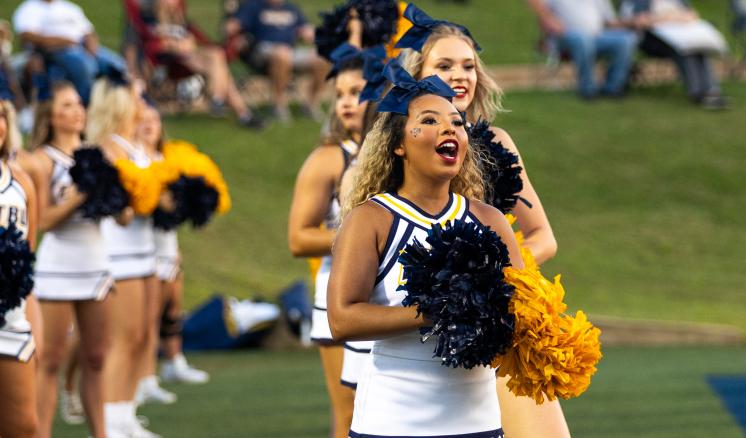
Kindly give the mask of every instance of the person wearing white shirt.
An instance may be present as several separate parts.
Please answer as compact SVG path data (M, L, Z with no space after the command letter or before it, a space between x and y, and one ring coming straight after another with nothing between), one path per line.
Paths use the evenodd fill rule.
M93 26L79 6L67 0L26 0L14 11L13 22L16 33L20 36L23 43L42 54L48 65L48 69L51 79L67 79L73 83L87 105L93 80L102 71L110 67L126 70L124 60L114 52L100 45Z

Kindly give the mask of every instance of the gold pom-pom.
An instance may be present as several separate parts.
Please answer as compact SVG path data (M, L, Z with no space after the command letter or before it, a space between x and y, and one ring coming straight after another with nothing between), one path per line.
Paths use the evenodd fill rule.
M507 385L510 391L519 396L530 396L540 405L545 399L569 398L578 396L588 388L592 376L596 371L596 365L602 357L599 340L600 330L591 324L581 310L574 317L564 314L567 306L563 303L564 291L558 275L551 283L536 269L516 269L508 267L504 271L506 281L514 286L515 290L510 309L515 314L516 324L513 345L504 356L497 356L492 366L499 366L498 376L510 376Z
M114 165L119 174L120 181L130 197L130 205L138 215L145 216L152 214L158 206L163 185L152 166L145 168L140 168L132 161L125 159L116 160Z
M217 164L207 155L198 151L194 145L185 141L177 140L169 140L163 146L164 166L172 170L164 170L164 175L169 175L167 173L175 170L177 177L180 174L191 177L202 177L207 185L212 186L219 194L217 212L222 214L228 212L232 206L227 184Z

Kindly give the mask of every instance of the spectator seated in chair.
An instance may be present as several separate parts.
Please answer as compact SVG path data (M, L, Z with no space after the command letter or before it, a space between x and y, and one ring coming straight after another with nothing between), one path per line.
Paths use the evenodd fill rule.
M656 57L670 58L675 62L690 99L706 109L723 109L727 107L727 100L722 94L718 80L713 70L710 57L714 55L723 55L728 49L724 38L712 25L701 19L695 10L691 8L685 0L623 0L620 6L620 16L633 25L641 34L640 49L648 55Z
M618 97L624 94L633 60L637 40L635 33L624 28L624 23L618 20L610 0L526 0L536 14L542 28L554 42L560 50L568 52L576 68L579 94L584 98L591 99L601 95ZM593 74L595 62L600 56L608 59L609 65L605 81L598 85Z
M79 6L67 0L24 0L14 12L13 19L14 27L23 44L43 56L52 80L65 79L72 82L85 103L88 103L93 82L99 73L111 67L121 70L126 70L124 60L114 52L100 45L93 26Z
M317 120L321 117L318 105L319 96L322 91L329 65L311 47L296 47L298 40L312 45L314 39L314 29L297 6L284 0L245 0L241 4L235 14L225 22L225 36L237 43L239 56L254 70L266 71L272 86L272 98L276 117L283 122L290 121L287 90L294 70L311 72L312 77L311 86L303 109L308 115Z

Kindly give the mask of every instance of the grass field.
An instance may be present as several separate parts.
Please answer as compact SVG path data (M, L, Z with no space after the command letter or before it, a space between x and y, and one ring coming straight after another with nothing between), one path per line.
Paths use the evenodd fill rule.
M739 438L743 433L706 384L705 376L715 374L745 374L746 349L724 348L607 348L597 374L588 392L578 399L562 402L573 436L579 438L619 438L631 436L643 438L692 438L696 437ZM315 351L300 351L194 355L192 361L212 373L213 380L205 386L170 386L180 397L175 406L144 406L140 411L149 417L153 430L169 437L190 438L227 438L250 437L273 438L322 438L327 436L327 405L319 360ZM67 426L57 423L54 437L69 438L84 436L84 428Z

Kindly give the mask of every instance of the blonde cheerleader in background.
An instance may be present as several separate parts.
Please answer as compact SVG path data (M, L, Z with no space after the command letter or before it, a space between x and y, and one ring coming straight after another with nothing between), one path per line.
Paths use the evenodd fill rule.
M465 113L467 122L473 124L480 120L492 122L500 109L501 90L486 71L478 53L478 47L466 28L447 22L432 19L410 3L404 15L413 26L398 42L397 47L403 48L401 61L404 68L417 79L436 74L456 92L453 102L458 110ZM546 437L557 438L570 436L559 402L555 400L538 405L530 397L518 397L509 392L506 384L507 378L499 378L497 386L503 417L503 427L510 437L527 438ZM529 249L537 264L542 264L556 254L557 244L547 217L540 200L529 179L515 143L506 131L497 127L490 127L496 142L501 142L506 149L518 156L518 163L523 169L520 176L524 187L518 195L528 203L519 201L511 212L517 219L518 228L524 236L522 246Z
M70 329L75 318L80 344L80 390L90 432L94 438L105 437L103 407L103 367L109 340L109 301L106 296L113 285L113 279L108 270L108 260L98 220L84 218L78 209L86 198L73 183L70 170L74 164L73 153L81 146L86 114L80 97L71 83L61 82L52 87L49 100L38 103L31 144L37 171L33 175L39 201L39 229L45 233L38 250L36 268L36 293L40 301L44 323L44 343L47 347L41 359L38 394L40 429L39 437L51 437L60 368L67 354Z
M402 305L400 251L416 239L423 241L433 225L457 221L476 222L489 226L506 242L512 265L522 267L520 252L509 224L501 212L481 202L483 187L479 158L469 145L462 116L450 101L454 94L450 87L435 76L417 82L393 61L386 66L386 75L395 85L379 106L379 117L365 139L352 190L345 203L345 215L335 243L329 288L329 321L335 340L375 339L371 360L366 363L356 391L354 416L349 437L407 436L412 437L468 437L503 438L493 369L488 367L452 368L442 365L440 358L433 358L434 338L425 343L420 340L419 328L428 326L428 321L413 308Z
M26 300L22 300L20 305L0 315L0 358L0 386L2 393L0 400L0 436L18 438L32 438L36 436L37 430L35 363L33 357L35 349L30 324L25 313ZM5 92L0 88L0 227L7 229L13 227L21 233L23 239L28 240L30 247L34 247L36 231L36 197L34 187L30 177L18 166L8 161L14 142L20 138L15 122L15 111Z
M102 222L101 227L109 259L109 268L115 280L115 292L111 296L111 347L104 369L105 385L105 402L104 411L107 437L133 436L149 438L159 436L142 428L136 417L135 393L139 380L146 375L153 352L147 348L152 344L148 321L156 311L148 306L149 298L158 296L158 281L155 275L156 271L155 249L152 220L149 216L135 215L134 210L130 206L126 210L126 218L120 217L117 221L109 217ZM109 161L128 160L140 169L150 166L150 159L144 148L134 142L135 130L145 104L141 97L142 88L136 83L130 83L117 74L110 78L98 80L93 88L86 131L87 141L100 145Z
M181 344L181 327L183 316L182 304L183 290L183 273L176 229L167 231L155 227L154 233L156 252L156 268L160 286L160 301L158 305L160 318L159 331L162 349L165 359L161 365L161 378L168 382L180 382L196 384L205 383L210 379L208 374L189 365L182 351ZM137 141L145 147L152 160L159 161L163 159L162 152L164 137L160 114L154 106L148 105L144 110L136 134ZM153 375L148 379L155 380Z
M342 176L352 160L357 156L367 105L358 101L366 83L363 74L364 61L361 52L350 44L335 51L334 67L329 77L334 77L334 87L336 95L329 136L307 158L297 176L289 217L288 230L289 248L295 257L323 257L315 279L315 294L311 338L318 344L331 404L331 437L346 437L351 422L354 396L352 390L340 384L344 351L341 343L333 341L327 319L326 289L331 265L330 253L339 220L339 189Z

